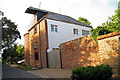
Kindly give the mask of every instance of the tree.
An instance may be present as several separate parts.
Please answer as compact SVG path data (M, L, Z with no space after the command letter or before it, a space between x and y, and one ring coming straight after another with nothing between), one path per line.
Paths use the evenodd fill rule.
M2 47L4 48L5 47L9 48L13 45L11 44L14 44L17 39L17 38L21 39L21 37L20 33L17 28L17 25L13 24L15 23L10 20L8 20L5 16L2 20L3 22L2 35ZM5 27L4 28L4 26L5 26Z
M15 60L16 55L17 57L17 50L16 52L17 47L17 43L16 45L15 42L18 38L21 39L21 37L20 33L17 28L17 25L13 22L10 20L9 20L5 17L3 17L2 20L3 27L2 28L2 47L4 50L2 55L3 59L4 60L8 60L10 62L14 62Z
M112 15L112 17L108 17L108 21L106 23L104 23L102 25L103 28L106 28L108 31L113 32L120 30L120 19L119 19L119 13L120 12L119 9L115 11L116 14L115 15ZM119 12L118 11L119 11Z
M120 29L120 18L119 20L120 16L120 13L119 15L120 11L120 8L116 10L114 15L111 16L113 17L108 17L108 21L105 22L107 23L103 23L102 26L97 26L97 28L91 30L92 32L92 36L97 43L97 37L103 35L113 32L119 31Z
M17 50L17 44L14 44L13 46L7 49L4 49L4 53L2 54L3 60L6 60L11 63L13 62L13 57L14 59L17 55L16 48Z
M79 21L89 26L90 26L91 23L85 18L79 17L78 21Z
M23 60L24 58L24 46L20 44L20 45L17 46L17 44L14 44L13 46L8 49L4 49L4 53L2 55L3 59L4 60L2 61L7 60L7 62L13 63L17 63L19 60Z
M17 48L16 51L18 53L17 57L18 55L19 59L20 60L24 59L24 46L20 44Z

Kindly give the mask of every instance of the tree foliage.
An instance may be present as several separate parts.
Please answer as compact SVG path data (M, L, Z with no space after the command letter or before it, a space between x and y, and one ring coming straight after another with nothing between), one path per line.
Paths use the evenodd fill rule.
M97 43L99 43L97 41L97 37L103 35L113 32L119 31L120 29L120 9L118 9L116 10L114 15L111 16L113 17L108 17L108 21L105 22L107 23L103 23L102 26L97 26L97 28L91 30L92 32L92 36Z
M78 21L79 21L89 26L90 26L91 23L85 18L79 17Z
M2 53L3 60L7 60L9 62L14 63L12 62L17 62L19 60L23 59L24 55L24 51L23 53L24 49L24 47L20 45L18 47L17 44L15 42L18 38L21 39L21 37L20 33L17 28L17 25L13 22L5 17L3 17L2 20L3 25L2 30L2 47L4 50L3 51L3 55Z
M2 35L2 47L4 48L5 47L10 48L12 45L17 39L17 38L21 39L21 37L20 33L17 28L17 24L16 26L15 23L10 20L9 20L5 17L4 16L2 20L3 22Z
M4 53L2 54L3 60L7 60L7 62L14 63L16 63L20 60L24 59L24 46L21 45L21 44L17 46L17 44L14 44L13 46L7 49L4 49Z
M17 52L19 57L23 57L24 55L24 46L20 44L21 45L17 46L16 52Z

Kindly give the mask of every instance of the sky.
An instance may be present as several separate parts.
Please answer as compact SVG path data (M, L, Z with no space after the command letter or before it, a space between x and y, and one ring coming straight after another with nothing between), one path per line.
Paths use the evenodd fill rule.
M24 36L23 36L27 31L28 27L30 26L33 16L34 15L25 13L25 11L28 7L32 6L33 7L38 8L49 11L58 13L69 16L76 19L77 21L79 17L87 18L91 23L94 29L95 28L103 23L105 23L108 19L108 17L110 17L115 14L115 11L118 7L118 1L120 0L0 0L0 11L4 12L4 16L11 20L13 22L18 26L18 30L20 31L21 36L21 40L17 40L17 43L25 45L24 44Z

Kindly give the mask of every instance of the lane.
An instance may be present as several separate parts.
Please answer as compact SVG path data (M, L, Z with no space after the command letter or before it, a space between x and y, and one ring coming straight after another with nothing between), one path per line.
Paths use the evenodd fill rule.
M26 71L18 68L16 68L6 64L3 64L2 67L2 78L41 78L41 77Z

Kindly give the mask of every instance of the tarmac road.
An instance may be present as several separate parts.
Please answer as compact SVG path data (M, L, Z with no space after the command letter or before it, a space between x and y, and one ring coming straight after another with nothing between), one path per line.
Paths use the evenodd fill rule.
M41 77L26 71L18 68L16 68L6 64L2 64L2 78L41 78Z

